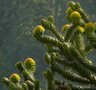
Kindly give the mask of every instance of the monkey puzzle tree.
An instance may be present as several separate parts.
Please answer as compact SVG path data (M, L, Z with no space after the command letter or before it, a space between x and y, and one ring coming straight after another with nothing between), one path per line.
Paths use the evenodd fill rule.
M48 69L44 72L45 79L47 80L47 90L95 90L96 88L96 67L92 60L91 61L88 57L88 54L95 50L96 50L96 38L95 33L96 27L95 23L90 20L88 16L85 12L81 7L79 3L75 3L71 1L68 5L70 5L69 6L66 12L66 18L68 21L68 23L63 26L62 29L62 33L58 32L55 23L53 16L49 16L46 20L45 18L41 20L41 24L35 27L33 32L33 36L40 42L45 45L46 49L45 57L45 61L46 61L48 65ZM21 62L17 63L16 66L22 74L25 82L21 84L19 75L15 73L11 75L9 79L5 77L3 79L4 84L6 84L9 88L11 90L41 90L41 88L39 86L39 81L33 77L36 69L36 64L34 60L30 58L28 58L23 62L25 63ZM62 76L62 79L58 78L58 74Z

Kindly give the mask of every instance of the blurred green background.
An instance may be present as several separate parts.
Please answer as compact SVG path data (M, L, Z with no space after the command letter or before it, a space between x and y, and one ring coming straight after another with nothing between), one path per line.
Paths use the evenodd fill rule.
M65 16L65 12L68 6L67 5L68 1L71 1L69 0L0 0L0 90L7 90L7 89L2 83L2 77L5 76L9 77L11 73L16 72L18 72L14 66L16 62L20 61L24 61L27 57L31 57L36 60L37 66L36 77L42 82L41 84L41 88L42 86L47 87L44 85L45 81L42 73L44 71L47 66L44 60L44 55L45 49L42 44L41 44L33 38L32 33L33 28L40 23L41 18L46 17L49 15L53 15L55 17L56 23L58 27L58 30L61 30L63 24L66 23ZM90 18L94 21L96 21L96 17L95 19L96 13L96 0L73 0L77 2L77 1L81 3L82 6L85 10L90 16ZM90 57L95 60L96 58L94 54L94 52Z

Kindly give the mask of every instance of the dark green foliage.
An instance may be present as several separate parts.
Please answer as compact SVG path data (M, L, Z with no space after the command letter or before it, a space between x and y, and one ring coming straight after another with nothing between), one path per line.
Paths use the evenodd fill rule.
M11 76L9 78L3 77L3 79L2 79L4 84L8 87L9 87L9 90L41 90L39 88L40 84L39 86L39 81L35 79L34 74L35 72L33 68L32 70L33 66L35 69L35 65L31 66L29 71L29 67L28 66L26 67L27 66L23 63L26 63L26 59L25 62L16 63L16 65L15 65L17 68L21 73L23 77L25 82L21 84L21 82L18 74L13 73L12 75L11 73ZM30 64L28 61L28 63L29 65L34 63L31 63L34 62L33 61L33 59L29 60L32 61L33 62L30 62Z
M56 73L60 74L63 78L73 82L77 82L82 84L78 85L78 87L72 83L68 84L67 82L67 86L70 87L68 90L72 89L73 90L84 90L88 89L92 90L95 89L96 81L96 74L95 76L96 67L94 63L87 57L87 55L89 52L90 51L86 52L86 48L89 47L94 50L96 49L95 45L96 45L95 39L96 40L95 34L95 30L96 28L95 24L91 23L89 27L89 25L86 25L91 22L84 10L81 7L79 3L69 2L69 7L73 9L73 12L69 13L67 13L67 16L69 16L68 20L71 25L70 26L66 32L65 35L61 34L57 31L56 26L55 27L54 23L50 22L48 18L48 21L47 19L42 21L41 24L45 29L45 33L46 32L49 30L55 36L53 37L47 35L41 34L39 34L35 32L35 38L39 41L47 46L48 46L47 54L45 55L47 55L45 59L48 59L46 60L49 65L49 70L46 71L45 78L47 75L48 89L49 90L56 90L54 82L55 80L55 75L53 79L51 76L52 76ZM84 27L84 32L80 31L78 33L78 26L81 26L83 29ZM60 62L60 64L64 66L64 69L61 68L58 64L59 60ZM61 87L64 89L60 89L60 88L58 85L59 89L57 90L67 90L63 88L64 86ZM81 18L84 22L83 26L81 23L81 22ZM87 27L90 28L90 32L86 29ZM88 43L85 44L85 41L87 38L88 42ZM53 74L49 74L49 71L52 71ZM78 22L74 22L77 21L74 19L77 19ZM83 85L84 85L87 87L83 87ZM48 79L48 77L49 76L51 77ZM47 21L46 22L46 23L43 22ZM91 29L95 28L94 29L94 30ZM55 59L58 58L60 59ZM74 12L74 16L73 14ZM79 30L81 30L80 28ZM49 46L50 44L50 48ZM49 56L48 54L49 52ZM57 50L59 51L56 51ZM54 53L56 54L53 54Z
M47 81L47 90L95 90L96 88L96 67L94 62L88 58L88 54L91 53L91 49L92 51L96 50L96 35L95 37L96 26L93 21L90 26L86 25L91 22L92 22L89 18L87 14L85 12L81 7L79 3L75 3L72 1L68 3L69 7L73 9L74 10L70 13L68 13L65 15L70 17L66 19L69 21L70 27L65 31L67 32L63 33L58 32L57 27L55 23L55 20L53 16L50 16L47 18L42 19L40 25L36 27L35 28L33 32L33 36L40 42L46 46L47 50L46 49L45 60L48 64L48 68L44 73L45 78ZM17 83L12 82L13 79L3 78L3 83L7 86L8 86L10 90L41 90L40 85L38 80L34 78L35 69L35 62L31 62L25 65L25 61L24 63L22 62L16 64L16 66L23 76L24 80L24 83L19 82ZM62 76L62 80L55 75L58 75ZM92 28L93 29L89 29L93 31L89 31L85 28ZM77 27L81 27L85 30L83 31L81 31L83 30ZM72 15L75 11L74 18ZM48 36L46 32L49 31ZM75 18L76 18L78 22L76 22ZM82 23L81 20L83 21L83 24L80 23ZM86 41L87 39L87 43Z

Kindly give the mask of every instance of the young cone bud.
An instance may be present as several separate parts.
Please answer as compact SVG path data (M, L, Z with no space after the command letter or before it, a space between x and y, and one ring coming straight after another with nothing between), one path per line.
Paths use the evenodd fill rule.
M36 63L35 62L32 58L27 58L24 62L24 64L26 68L26 69L31 70L35 70Z
M69 7L66 12L66 14L70 15L74 10L70 7Z
M21 79L19 75L15 73L11 74L11 75L9 79L14 83L16 83L20 82Z
M45 30L43 26L41 25L39 25L35 27L33 33L35 35L44 33Z
M92 22L88 22L90 23L86 23L85 26L85 32L88 33L93 33L91 32L95 31L96 27L95 29L95 24Z
M7 86L9 86L10 81L9 80L8 78L4 77L2 79L3 83Z
M62 32L64 32L69 29L67 28L70 28L70 24L65 24L62 28Z
M81 17L82 18L80 14L78 13L80 12L75 11L71 13L70 17L71 21L73 24L78 25L80 22Z
M47 20L46 19L42 19L41 21L41 25L46 29L49 29L50 25L49 25Z
M81 8L80 3L78 1L75 6L76 10L77 9Z
M67 4L74 10L75 10L75 2L71 1Z
M79 27L78 25L77 30L79 33L84 33L84 28L80 26Z
M56 23L54 22L54 18L51 14L48 18L48 21L52 23L52 24Z

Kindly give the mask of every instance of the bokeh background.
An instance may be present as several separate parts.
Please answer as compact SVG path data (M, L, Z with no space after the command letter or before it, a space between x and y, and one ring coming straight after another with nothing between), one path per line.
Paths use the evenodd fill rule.
M24 61L27 57L32 57L35 61L36 59L37 67L36 76L40 81L41 79L41 87L45 88L45 82L42 72L46 69L47 65L44 60L44 55L46 48L45 50L44 46L34 39L32 35L32 31L35 26L39 24L40 24L40 20L44 17L46 18L49 15L53 15L55 18L58 29L59 30L61 30L63 24L66 23L65 14L65 12L68 6L67 5L68 1L71 1L69 0L0 0L0 90L8 90L2 83L2 77L5 77L3 76L9 77L11 73L16 72L18 72L18 70L16 70L15 66L14 66L16 62L20 61ZM96 17L95 19L96 13L96 0L73 0L81 3L81 5L90 16L90 18L94 21L96 21ZM95 52L93 52L89 57L93 59L94 60L96 59Z

